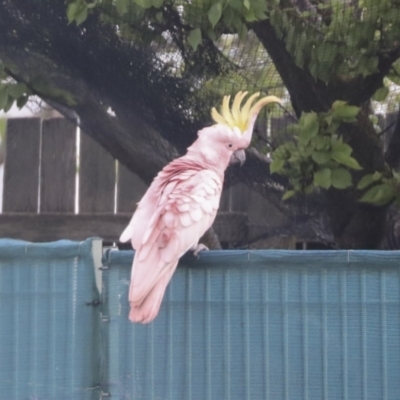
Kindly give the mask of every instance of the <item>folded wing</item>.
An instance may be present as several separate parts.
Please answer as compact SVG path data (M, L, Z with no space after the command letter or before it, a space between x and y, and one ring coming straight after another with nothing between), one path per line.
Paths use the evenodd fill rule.
M131 234L132 244L136 251L132 271L129 299L131 304L130 319L135 322L149 322L156 317L166 288L181 256L191 248L196 245L201 237L214 221L218 209L222 186L222 179L214 172L210 170L187 169L175 174L164 170L156 179L142 200L126 231Z

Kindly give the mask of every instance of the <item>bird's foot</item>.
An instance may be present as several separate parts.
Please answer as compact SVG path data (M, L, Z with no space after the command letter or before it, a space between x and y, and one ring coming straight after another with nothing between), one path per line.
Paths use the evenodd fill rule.
M193 255L196 257L198 257L200 252L203 251L209 251L209 248L203 244L199 243L199 244L193 246L191 249L193 251Z

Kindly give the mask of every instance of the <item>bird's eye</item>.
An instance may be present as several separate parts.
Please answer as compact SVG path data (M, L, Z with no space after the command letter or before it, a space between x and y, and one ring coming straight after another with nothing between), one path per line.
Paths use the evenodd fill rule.
M228 145L229 148L232 148L233 146L232 142L231 144L230 142Z

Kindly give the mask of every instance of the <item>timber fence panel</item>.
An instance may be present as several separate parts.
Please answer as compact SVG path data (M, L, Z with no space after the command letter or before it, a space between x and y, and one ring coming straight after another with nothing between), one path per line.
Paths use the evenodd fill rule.
M117 190L117 213L133 213L136 207L136 205L140 200L146 191L147 190L147 186L138 176L127 169L126 167L119 163L118 167Z
M40 212L74 212L75 198L76 156L76 124L64 119L43 120L42 133L41 175L40 206Z
M39 119L30 119L10 119L7 123L6 148L6 155L4 175L3 198L3 212L31 212L36 213L38 208L39 165L40 147L40 130L41 124Z
M79 179L79 213L114 213L115 186L116 182L115 161L109 153L102 147L87 135L83 132L80 136L80 156Z

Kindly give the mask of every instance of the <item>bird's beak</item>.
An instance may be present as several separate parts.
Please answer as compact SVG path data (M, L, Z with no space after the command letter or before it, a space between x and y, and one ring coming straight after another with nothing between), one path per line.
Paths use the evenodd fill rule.
M245 151L242 149L243 150L238 150L233 153L230 159L230 164L234 164L238 163L242 166L246 159Z

